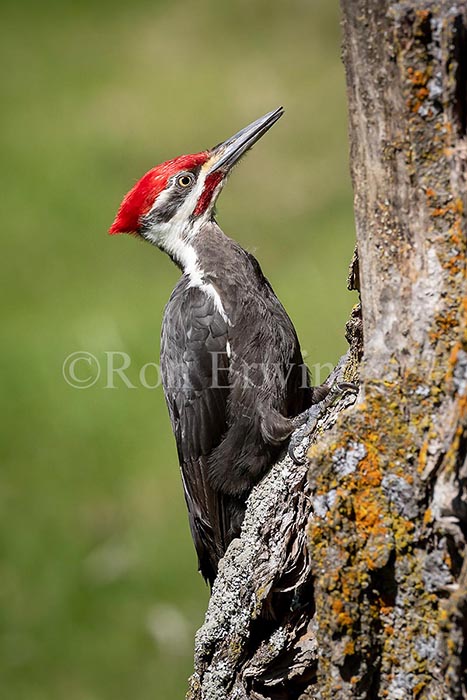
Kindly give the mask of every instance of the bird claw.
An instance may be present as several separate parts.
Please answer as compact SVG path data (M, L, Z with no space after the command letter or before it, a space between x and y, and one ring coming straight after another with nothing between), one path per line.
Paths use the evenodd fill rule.
M346 391L351 390L355 395L358 391L358 387L356 384L347 382L336 382L332 384L328 393L319 403L315 404L294 419L294 423L296 428L291 437L288 447L288 455L296 465L300 465L306 462L307 453L310 445L310 436L320 419L324 416L327 411Z

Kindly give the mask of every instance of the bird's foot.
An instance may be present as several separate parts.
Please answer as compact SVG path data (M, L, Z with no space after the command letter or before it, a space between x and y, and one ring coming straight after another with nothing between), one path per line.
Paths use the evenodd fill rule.
M306 461L306 457L310 444L310 436L319 421L326 413L329 408L348 391L356 394L358 391L358 385L346 382L336 382L331 385L328 393L320 402L313 405L308 409L294 418L293 421L295 429L290 439L288 450L288 454L295 464L304 464Z

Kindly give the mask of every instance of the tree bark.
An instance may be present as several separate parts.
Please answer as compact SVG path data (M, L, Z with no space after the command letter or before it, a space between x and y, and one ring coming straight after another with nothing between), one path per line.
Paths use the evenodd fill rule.
M357 403L346 395L319 421L305 467L297 468L287 457L275 465L250 496L241 538L232 543L221 565L203 626L196 638L195 671L190 683L189 700L374 699L456 700L466 698L467 564L464 559L467 530L467 338L466 257L467 1L342 0L344 57L348 88L352 177L354 187L358 258L353 259L349 281L361 294L361 310L356 306L347 327L350 350L336 369L336 375L361 383Z

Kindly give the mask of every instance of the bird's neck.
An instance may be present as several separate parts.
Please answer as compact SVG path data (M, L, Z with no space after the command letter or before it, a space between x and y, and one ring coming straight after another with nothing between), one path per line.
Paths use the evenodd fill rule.
M182 233L175 231L165 239L163 249L190 280L191 284L195 286L201 285L205 277L211 274L220 274L228 256L230 248L233 248L236 244L224 234L213 218L201 223Z
M235 251L241 247L226 236L214 220L210 219L197 230L195 234L188 238L177 242L172 251L166 250L173 260L181 269L189 287L195 287L200 289L206 294L211 297L217 310L227 324L231 326L233 322L228 308L225 303L222 290L225 280L231 278L229 272L234 264Z

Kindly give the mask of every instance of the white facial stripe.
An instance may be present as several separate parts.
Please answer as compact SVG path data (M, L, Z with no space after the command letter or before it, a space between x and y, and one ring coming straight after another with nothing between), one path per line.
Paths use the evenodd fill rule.
M187 195L180 206L176 211L170 222L175 224L180 221L186 221L193 213L199 198L203 190L207 173L201 170L198 179L193 188ZM175 179L171 186L159 194L148 214L152 214L165 207L167 201L171 199L176 180Z
M187 225L195 209L204 187L206 177L206 173L202 170L195 185L185 198L170 220L158 222L157 215L152 219L154 223L146 233L147 237L177 260L183 266L184 257L179 257L182 253L183 239L187 241L193 237L193 226ZM159 210L164 208L173 195L173 185L159 194L148 214L149 219Z
M159 209L164 208L166 203L172 196L172 188L169 188L162 191L156 198L151 208L148 213L150 215Z

